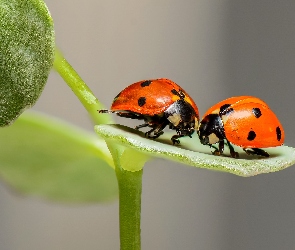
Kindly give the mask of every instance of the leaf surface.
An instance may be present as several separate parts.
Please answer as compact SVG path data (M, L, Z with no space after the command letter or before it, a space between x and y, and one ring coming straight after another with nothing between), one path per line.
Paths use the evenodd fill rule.
M44 87L53 64L54 54L54 32L53 21L45 4L42 0L1 0L0 3L0 93L0 126L5 126L9 125L27 108L33 106L39 97Z
M47 116L42 115L30 112L25 112L12 126L0 129L0 177L17 191L26 194L34 195L48 199L65 202L98 202L110 200L117 197L117 183L114 169L109 165L113 165L110 153L104 141L100 139L93 133L89 133Z
M240 154L240 158L236 159L229 157L229 152L226 148L225 153L228 157L224 156L218 156L212 155L210 147L202 145L197 137L196 133L194 133L193 138L181 138L181 146L173 146L170 139L173 133L166 133L155 140L145 138L143 133L124 126L115 124L116 125L99 125L95 126L96 132L103 138L132 149L137 150L152 157L161 157L195 167L226 172L246 177L264 173L275 172L287 168L295 163L295 148L284 146L264 149L272 156L268 158L263 158L255 156L250 156L245 153L239 148L234 149Z

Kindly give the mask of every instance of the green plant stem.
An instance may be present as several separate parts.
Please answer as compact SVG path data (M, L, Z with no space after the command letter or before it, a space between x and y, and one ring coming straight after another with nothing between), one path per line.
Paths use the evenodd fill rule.
M143 169L135 172L127 171L116 166L116 173L118 182L119 190L119 211L120 223L120 238L121 250L141 250L141 242L140 235L141 231L140 227L141 207L142 178Z
M110 143L109 148L112 153L113 151L113 156L116 167L116 172L119 190L119 206L120 228L120 238L121 250L141 250L140 226L141 206L142 178L142 170L134 172L124 170L121 166L121 157L124 150L122 151L116 146L112 147ZM100 103L86 84L58 50L56 48L55 59L53 67L57 71L72 90L84 106L96 124L100 124L113 123L109 114L100 114L96 111L105 107ZM122 164L133 164L129 161ZM140 160L138 164L143 164Z
M57 48L55 51L55 58L53 67L60 75L68 85L81 102L90 115L95 124L105 124L112 123L111 117L107 114L98 114L98 110L105 108L98 100L94 95L90 89L77 73L67 61L63 56L61 52Z

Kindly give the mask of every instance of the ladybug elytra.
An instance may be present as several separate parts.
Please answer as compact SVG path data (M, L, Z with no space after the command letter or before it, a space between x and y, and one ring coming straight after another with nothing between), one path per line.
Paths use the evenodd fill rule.
M238 157L238 153L233 148L232 144L242 147L247 154L254 154L266 157L269 157L269 154L260 148L273 147L283 145L285 136L283 128L280 122L276 116L266 103L258 98L250 96L240 96L229 98L216 104L207 111L199 124L198 133L199 138L202 144L211 146L215 148L213 154L218 155L222 154L224 149L224 140L227 143L232 157ZM211 145L218 143L218 148Z
M145 135L149 138L156 138L163 134L163 130L168 124L170 129L176 130L177 135L173 135L171 139L174 144L179 142L178 138L185 136L191 137L197 127L198 127L199 115L198 109L195 103L189 95L178 85L169 79L161 78L162 79L146 80L137 82L127 87L118 94L114 99L110 110L99 110L100 113L115 113L119 116L134 119L144 120L144 124L135 127L138 129L148 127L152 128Z

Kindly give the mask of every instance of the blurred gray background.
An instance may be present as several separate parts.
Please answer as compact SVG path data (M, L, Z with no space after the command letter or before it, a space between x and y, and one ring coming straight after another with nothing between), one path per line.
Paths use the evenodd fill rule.
M75 0L69 1L46 0L55 22L56 41L65 56L103 103L109 107L116 94L129 84L144 79L164 77L172 79L188 91L195 100L202 114L214 103L233 95L255 95L266 101L275 112L285 127L286 145L295 146L294 120L295 38L295 0L272 1L240 0L189 0L185 1L161 0L140 1L130 0L123 1L113 0L104 1L90 0L83 2ZM280 172L248 178L243 178L228 174L193 168L159 159L147 164L144 169L142 215L142 249L189 250L193 249L244 250L286 250L295 249L295 167ZM70 250L119 249L118 216L118 201L102 205L69 206L17 195L1 183L0 190L0 250L47 250L58 249ZM34 109L59 117L92 131L92 125L85 110L67 86L56 73L52 72L43 94ZM117 122L124 124L131 122L121 118L116 118Z

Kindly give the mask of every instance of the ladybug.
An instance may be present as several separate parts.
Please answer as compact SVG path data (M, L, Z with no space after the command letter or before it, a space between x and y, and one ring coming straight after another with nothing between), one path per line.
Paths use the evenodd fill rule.
M200 140L202 144L212 146L214 144L218 143L218 147L215 147L214 155L222 155L224 148L224 142L225 140L230 150L231 156L235 158L239 156L237 152L234 151L232 144L242 147L247 154L252 154L267 157L269 157L269 154L260 148L273 147L283 145L285 136L283 128L277 117L264 101L256 97L248 96L238 96L229 98L214 105L206 112L199 125L198 134Z
M139 81L127 87L118 94L114 99L110 110L99 110L99 113L115 113L119 116L133 119L144 120L144 123L134 128L139 129L145 127L150 127L151 129L144 134L149 138L156 138L163 134L163 130L168 124L170 129L176 130L177 135L173 135L171 139L174 144L179 142L178 138L185 136L191 137L195 130L198 126L199 116L198 108L192 98L179 86L174 82L168 79L162 78L159 79Z

